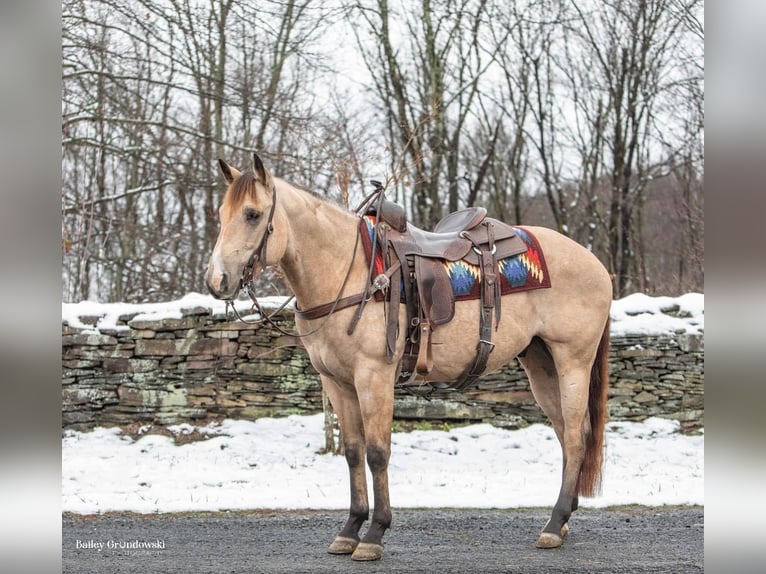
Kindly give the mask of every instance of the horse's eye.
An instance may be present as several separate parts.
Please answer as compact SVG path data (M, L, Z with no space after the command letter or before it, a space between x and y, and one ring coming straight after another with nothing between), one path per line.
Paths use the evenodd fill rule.
M250 208L245 210L245 220L249 223L253 223L257 222L260 216L260 213L254 209Z

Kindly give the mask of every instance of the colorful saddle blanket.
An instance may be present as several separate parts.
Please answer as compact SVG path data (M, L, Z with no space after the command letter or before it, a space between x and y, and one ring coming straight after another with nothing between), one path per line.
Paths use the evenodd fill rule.
M514 226L517 234L527 246L527 250L523 253L503 259L498 262L502 295L536 289L549 288L551 284L543 252L537 240L530 231L522 227ZM449 276L455 300L480 299L480 268L461 259L460 261L442 261ZM369 265L371 256L375 222L375 216L365 215L362 219L362 238ZM385 271L383 256L380 249L376 250L375 266L372 278ZM382 294L378 292L376 296L382 299Z

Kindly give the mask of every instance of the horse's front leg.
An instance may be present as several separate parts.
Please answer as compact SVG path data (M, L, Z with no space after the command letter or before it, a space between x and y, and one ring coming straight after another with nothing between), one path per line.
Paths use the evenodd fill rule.
M345 455L349 470L350 482L350 508L348 518L343 528L330 545L327 551L332 554L352 554L359 543L359 532L363 523L368 519L369 511L365 466L365 449L363 425L357 394L353 386L341 384L325 376L321 376L322 384L339 419Z
M363 420L367 463L372 474L374 499L374 509L371 523L366 534L352 555L352 559L367 561L380 559L383 552L382 537L391 524L392 516L389 494L388 467L391 450L391 428L393 416L394 384L394 373L386 373L387 369L368 369L362 376L355 379L355 383Z

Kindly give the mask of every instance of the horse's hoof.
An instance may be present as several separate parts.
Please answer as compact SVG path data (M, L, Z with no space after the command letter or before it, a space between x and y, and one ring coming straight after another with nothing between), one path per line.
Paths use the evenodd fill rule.
M554 533L545 532L541 532L538 539L536 543L536 548L542 548L547 549L560 547L563 543L563 537L558 535ZM562 532L563 534L564 529L563 527Z
M328 552L331 554L337 554L344 555L353 553L359 543L359 539L337 536L328 548Z
M562 539L566 537L569 531L569 528L568 523L566 523L562 526L561 531L561 537Z
M378 560L382 557L383 551L383 545L374 543L360 542L352 554L352 559L356 561L371 561Z

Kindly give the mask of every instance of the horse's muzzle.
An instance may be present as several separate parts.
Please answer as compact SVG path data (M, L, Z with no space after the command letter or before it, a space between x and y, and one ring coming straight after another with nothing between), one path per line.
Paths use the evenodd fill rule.
M231 299L229 273L223 272L220 276L220 280L217 286L215 285L210 273L207 274L205 280L206 287L211 294L218 299Z

